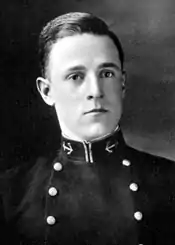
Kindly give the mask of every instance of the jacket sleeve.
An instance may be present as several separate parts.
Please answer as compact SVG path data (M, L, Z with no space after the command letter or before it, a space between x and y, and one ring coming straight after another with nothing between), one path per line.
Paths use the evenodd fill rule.
M6 221L5 216L4 204L3 193L0 193L0 244L8 244L7 241L7 236L10 235L8 229Z
M0 196L0 230L1 230L0 234L4 234L3 233L2 231L5 231L6 225L5 217L4 213L3 200L2 193ZM1 235L0 236L1 238Z
M10 179L14 174L18 170L10 169L11 170L7 170L3 173L0 173L0 244L10 244L7 242L10 236L12 235L10 230L8 226L8 223L6 217L6 199L10 186Z

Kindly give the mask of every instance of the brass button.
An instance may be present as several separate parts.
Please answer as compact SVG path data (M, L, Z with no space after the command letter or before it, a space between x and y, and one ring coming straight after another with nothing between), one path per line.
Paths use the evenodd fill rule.
M57 190L55 187L50 187L48 191L49 195L52 196L56 196L58 191Z
M135 192L138 190L138 185L135 183L131 183L129 187L130 189L131 190Z
M137 221L141 221L143 217L143 214L139 211L138 211L134 213L134 217Z
M50 225L54 225L56 221L55 217L53 216L48 216L47 219L47 223Z
M61 171L62 169L62 164L58 162L56 162L53 167L55 171Z
M131 162L129 160L125 159L122 161L122 164L125 166L130 166L131 164Z

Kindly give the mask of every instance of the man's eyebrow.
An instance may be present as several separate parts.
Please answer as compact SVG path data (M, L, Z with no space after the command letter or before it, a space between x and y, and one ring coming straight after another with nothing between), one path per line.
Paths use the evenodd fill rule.
M105 62L101 64L97 67L100 69L105 68L109 68L109 67L111 68L115 68L117 70L121 70L120 64L119 66L118 64L111 62ZM67 70L67 72L71 72L81 70L85 70L86 68L85 66L81 65L74 65L76 66L69 67Z
M111 67L117 69L117 70L121 70L121 68L118 64L111 62L106 62L101 64L100 63L99 68L107 68Z
M76 65L78 66L73 66L68 68L67 71L74 71L81 70L85 70L85 67L82 65Z

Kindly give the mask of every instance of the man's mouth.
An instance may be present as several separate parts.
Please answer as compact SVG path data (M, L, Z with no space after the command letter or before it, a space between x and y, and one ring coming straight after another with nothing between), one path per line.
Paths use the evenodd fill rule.
M109 110L107 110L103 108L95 108L87 112L85 112L85 114L96 113L105 113Z

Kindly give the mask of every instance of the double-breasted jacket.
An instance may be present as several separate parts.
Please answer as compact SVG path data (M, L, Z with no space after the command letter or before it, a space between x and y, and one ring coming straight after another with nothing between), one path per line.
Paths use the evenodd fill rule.
M129 147L124 141L121 130L103 139L92 142L78 142L62 137L60 150L47 158L40 158L35 162L21 166L1 174L0 181L1 198L0 203L1 216L0 221L1 229L0 240L5 242L1 244L38 245L133 245L164 245L175 244L175 167L174 162L166 159L148 154Z

